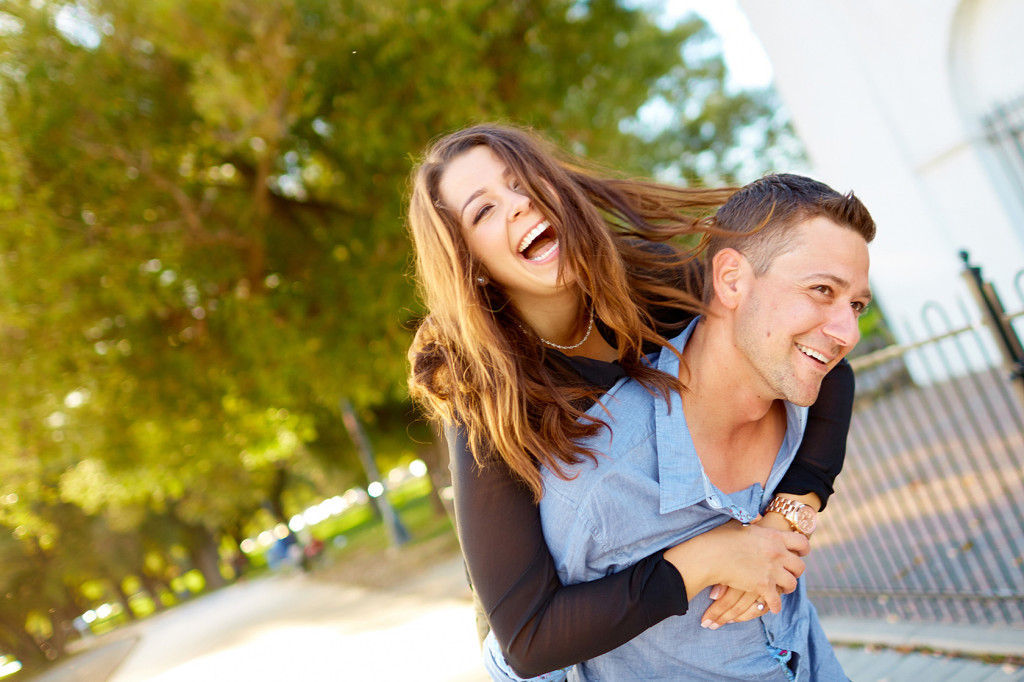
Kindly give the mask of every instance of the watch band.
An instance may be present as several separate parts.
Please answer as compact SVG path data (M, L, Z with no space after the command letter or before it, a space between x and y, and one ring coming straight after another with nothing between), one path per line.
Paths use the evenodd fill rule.
M788 522L792 530L809 537L815 531L817 513L810 505L787 498L776 496L771 501L764 512L775 512L781 514Z

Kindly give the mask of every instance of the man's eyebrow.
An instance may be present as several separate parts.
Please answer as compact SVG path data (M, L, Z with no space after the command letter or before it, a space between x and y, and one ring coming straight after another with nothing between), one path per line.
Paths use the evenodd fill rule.
M486 191L482 188L473 192L468 198L462 207L459 214L461 219L465 211L469 204L485 192ZM506 166L502 174L503 179L507 179L512 174L511 169Z
M810 280L819 280L824 279L829 281L841 288L850 288L850 283L845 279L832 273L824 272L810 275L805 279ZM873 298L870 289L865 289L858 294L858 297L865 298L869 303Z

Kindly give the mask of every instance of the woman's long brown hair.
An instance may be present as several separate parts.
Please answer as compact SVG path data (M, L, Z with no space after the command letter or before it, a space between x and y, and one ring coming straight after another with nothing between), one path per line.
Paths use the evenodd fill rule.
M464 428L475 457L482 466L494 454L539 498L543 492L538 464L564 476L564 466L598 454L580 443L605 425L601 419L587 415L578 406L602 393L544 357L548 351L521 326L521 318L502 290L490 282L482 286L476 280L483 273L465 243L457 216L442 203L439 184L450 161L479 145L488 146L510 169L533 203L553 225L559 238L560 277L574 281L584 302L617 337L618 361L630 376L667 398L669 390L683 390L679 380L654 369L643 361L644 342L672 348L656 328L648 310L652 304L701 312L701 283L693 278L676 289L671 276L695 256L694 250L676 246L651 249L649 242L668 242L677 236L705 234L710 227L705 217L724 202L735 190L679 188L644 180L621 179L566 154L533 133L511 126L483 124L461 130L436 140L413 172L408 224L414 246L416 278L429 313L420 326L408 354L410 365L409 391L432 419Z

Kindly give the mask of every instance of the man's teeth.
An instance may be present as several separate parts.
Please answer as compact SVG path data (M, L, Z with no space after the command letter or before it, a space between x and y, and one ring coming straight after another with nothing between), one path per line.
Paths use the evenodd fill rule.
M826 364L828 363L828 359L824 355L819 352L805 346L796 343L798 350L799 350L806 355Z
M518 247L518 252L521 253L530 246L531 243L541 234L550 227L549 221L544 220L524 236ZM538 260L536 257L529 260Z
M559 244L557 239L553 241L550 247L540 254L534 257L526 259L532 261L538 261L542 260L547 257L557 249Z

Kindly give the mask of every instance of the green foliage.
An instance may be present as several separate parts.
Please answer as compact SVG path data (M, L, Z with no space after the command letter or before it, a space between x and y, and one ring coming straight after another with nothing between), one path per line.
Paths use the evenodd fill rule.
M720 57L698 48L708 36L697 20L663 30L641 11L611 0L445 0L438 2L330 0L11 0L0 5L0 383L0 526L0 594L0 619L23 626L30 617L70 618L89 606L77 589L88 580L116 581L129 574L164 585L187 558L215 554L218 535L245 536L247 522L263 508L286 514L362 480L337 409L343 395L357 407L384 461L408 460L430 435L409 427L404 358L412 322L420 312L408 273L409 248L402 217L405 182L415 154L434 136L474 121L500 119L529 123L601 161L647 173L732 178L737 166L731 154L743 130L761 130L767 143L778 130L763 95L726 93ZM674 113L671 124L650 129L637 114L653 96ZM25 642L14 638L0 644L26 658Z

